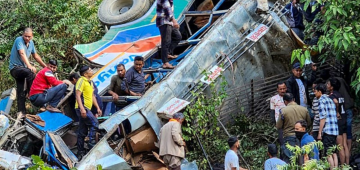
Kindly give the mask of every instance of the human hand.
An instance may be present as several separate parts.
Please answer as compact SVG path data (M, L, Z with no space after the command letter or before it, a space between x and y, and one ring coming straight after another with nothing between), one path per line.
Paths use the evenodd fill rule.
M97 110L97 114L99 118L100 117L102 116L102 111L99 107Z
M322 137L320 131L317 138L318 140L322 140Z
M118 96L119 97L115 92L114 94L113 92L112 97L114 101L118 100Z
M30 65L28 68L34 73L36 73L36 68L35 67Z
M81 117L85 119L87 117L86 112L86 110L84 109L80 109Z
M174 28L178 28L177 29L180 27L176 20L174 18L173 23Z
M338 112L337 114L337 118L338 120L341 119L341 116Z

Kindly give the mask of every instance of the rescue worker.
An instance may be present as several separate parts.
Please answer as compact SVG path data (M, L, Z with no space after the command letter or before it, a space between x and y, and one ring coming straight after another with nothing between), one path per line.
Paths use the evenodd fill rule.
M80 74L81 76L77 82L75 86L76 92L76 102L75 107L76 113L79 118L78 136L77 139L78 154L77 155L80 161L85 154L84 145L84 140L87 135L89 130L89 142L88 146L90 150L96 143L95 140L95 134L98 129L98 121L94 114L90 111L93 105L97 108L97 112L98 112L96 116L101 116L102 112L100 108L97 103L94 93L93 83L90 79L93 74L93 70L88 66L83 66L80 70Z

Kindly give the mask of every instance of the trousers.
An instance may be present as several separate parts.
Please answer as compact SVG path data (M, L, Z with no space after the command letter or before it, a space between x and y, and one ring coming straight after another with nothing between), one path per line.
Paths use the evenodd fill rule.
M30 69L23 67L18 67L20 66L16 67L15 67L12 69L10 71L11 76L15 78L17 89L16 87L17 97L17 101L18 111L24 113L22 114L26 114L26 110L25 106L26 96L29 92L33 81L35 77L35 73L33 73Z
M43 106L47 103L53 107L56 107L60 101L64 96L67 89L67 85L65 84L61 84L46 90L42 93L41 94L37 94L30 96L30 100L34 106L41 107Z
M77 147L80 152L84 151L84 140L87 135L89 136L89 143L91 146L95 145L95 136L97 129L98 131L98 126L99 124L97 119L93 114L88 108L85 108L86 112L86 118L82 118L81 115L80 109L75 109L76 111L76 113L79 118L78 134L77 139ZM89 135L88 134L89 131Z
M173 27L173 26L166 24L159 26L159 29L161 37L161 58L163 63L165 63L169 61L168 58L169 53L173 55L173 51L180 41L182 37L180 32L179 29Z

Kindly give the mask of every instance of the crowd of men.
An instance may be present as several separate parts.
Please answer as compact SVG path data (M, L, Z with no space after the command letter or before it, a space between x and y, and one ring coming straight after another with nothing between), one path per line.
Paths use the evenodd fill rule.
M279 133L280 154L280 158L287 163L290 163L290 158L293 154L287 149L286 144L302 146L315 141L322 141L324 148L324 152L320 153L316 146L313 150L313 156L305 155L300 159L300 164L310 159L315 159L319 160L320 156L326 156L329 163L332 169L344 164L349 164L350 150L352 138L352 128L351 130L352 116L353 100L350 95L348 86L344 80L340 77L330 76L330 70L322 70L319 78L316 77L317 68L314 63L312 66L312 74L307 78L302 77L302 70L299 63L294 63L292 71L293 75L286 81L277 84L277 88L278 94L272 97L270 101L271 117L275 123ZM309 93L309 88L311 88L314 94L312 102ZM336 145L340 145L340 150L329 149Z
M95 134L98 128L98 122L97 117L102 116L103 104L99 95L98 90L91 78L94 74L92 69L86 65L81 67L79 71L80 75L77 73L72 73L67 80L58 80L56 73L58 64L56 60L50 58L46 65L37 53L32 39L33 33L31 28L26 28L21 36L17 37L11 51L9 68L11 76L16 80L17 88L17 105L19 113L26 114L25 102L28 97L32 105L42 108L51 112L62 112L58 109L60 101L64 98L69 85L74 84L74 92L73 96L74 100L74 108L79 122L78 133L78 154L79 160L85 154L84 143L85 136L89 137L88 146L90 150L95 144ZM119 97L125 95L140 96L144 94L146 85L145 81L146 77L142 69L144 65L144 58L138 55L134 60L134 66L126 72L124 64L117 65L117 74L112 77L109 91L108 92L113 98L116 106ZM36 69L29 61L30 54L43 67L38 73ZM116 107L115 112L121 108Z

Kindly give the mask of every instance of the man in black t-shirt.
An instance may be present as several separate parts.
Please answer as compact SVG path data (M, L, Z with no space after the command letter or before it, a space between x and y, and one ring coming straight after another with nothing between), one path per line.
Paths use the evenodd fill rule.
M347 129L347 117L344 106L345 102L343 96L339 93L338 89L339 90L341 85L339 81L335 78L330 78L327 82L327 89L330 93L329 96L334 102L336 106L337 115L338 119L338 124L339 134L337 137L337 143L341 148L339 152L340 162L341 165L345 163L349 165L349 157L350 155L349 150L347 144L347 133L346 135Z

